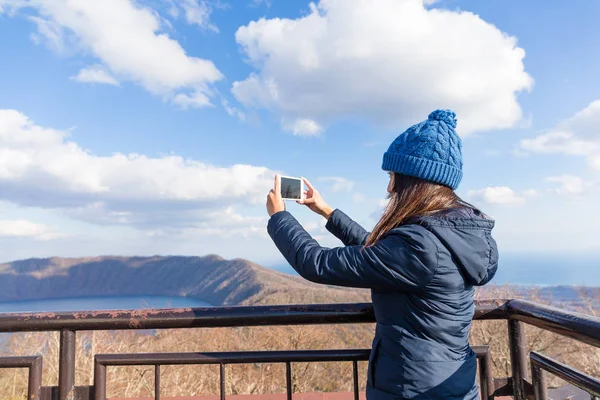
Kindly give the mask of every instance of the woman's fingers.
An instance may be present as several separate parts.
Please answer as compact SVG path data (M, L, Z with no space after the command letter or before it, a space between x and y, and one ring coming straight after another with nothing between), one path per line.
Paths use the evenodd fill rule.
M315 203L314 199L310 198L306 198L302 200L297 200L295 201L299 204L308 205L306 206L311 205Z
M279 193L279 187L280 183L279 178L279 174L275 174L274 181L274 189L270 190L273 192L275 192Z
M314 187L312 185L306 178L302 177L301 179L302 179L308 188L312 191L314 191Z

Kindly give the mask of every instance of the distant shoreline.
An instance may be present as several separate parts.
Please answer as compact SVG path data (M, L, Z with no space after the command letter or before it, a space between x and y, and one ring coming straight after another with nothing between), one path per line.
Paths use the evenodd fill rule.
M0 301L0 313L29 312L69 312L99 310L133 310L149 308L158 309L180 308L187 307L194 308L215 307L209 303L200 299L196 299L192 297L180 297L148 295L144 296L121 296L109 295L107 296L97 296L63 297L32 299L9 301Z

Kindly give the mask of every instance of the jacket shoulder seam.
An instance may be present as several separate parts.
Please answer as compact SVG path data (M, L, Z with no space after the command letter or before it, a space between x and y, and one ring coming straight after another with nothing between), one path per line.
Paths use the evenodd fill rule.
M420 227L425 230L430 239L434 244L436 248L436 264L435 268L432 272L431 276L428 281L418 288L423 289L429 285L433 280L437 274L439 268L440 260L440 250L437 237L430 231L423 226Z
M439 268L440 260L440 249L437 237L430 231L425 227L419 224L408 224L402 226L419 226L422 230L426 232L425 234L429 239L435 245L436 251L436 264L434 268L431 273L431 275L427 281L417 286L420 291L421 290L428 286L433 280L437 274ZM394 232L389 232L392 234Z

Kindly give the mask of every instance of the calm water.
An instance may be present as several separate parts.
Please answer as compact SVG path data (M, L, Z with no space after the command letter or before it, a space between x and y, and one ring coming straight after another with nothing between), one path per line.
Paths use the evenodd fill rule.
M112 296L110 297L93 297L71 298L32 300L5 302L0 302L0 312L23 312L68 311L106 310L123 309L166 308L195 307L206 307L211 305L198 299L179 297L157 296Z

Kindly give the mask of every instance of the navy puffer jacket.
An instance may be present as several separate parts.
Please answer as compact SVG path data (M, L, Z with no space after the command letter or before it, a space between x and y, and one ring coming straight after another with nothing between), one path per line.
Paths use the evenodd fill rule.
M377 323L368 369L367 395L369 400L414 399L424 400L435 399L469 400L478 398L478 386L476 382L476 358L467 341L474 311L474 286L483 285L493 278L498 265L498 254L495 240L490 235L495 222L471 208L457 208L432 216L415 219L393 230L371 247L362 248L369 233L339 210L335 210L327 222L326 228L342 241L346 246L330 249L321 247L302 227L292 215L285 211L274 214L268 222L268 231L276 245L293 268L303 277L314 282L342 286L372 289L372 297Z

